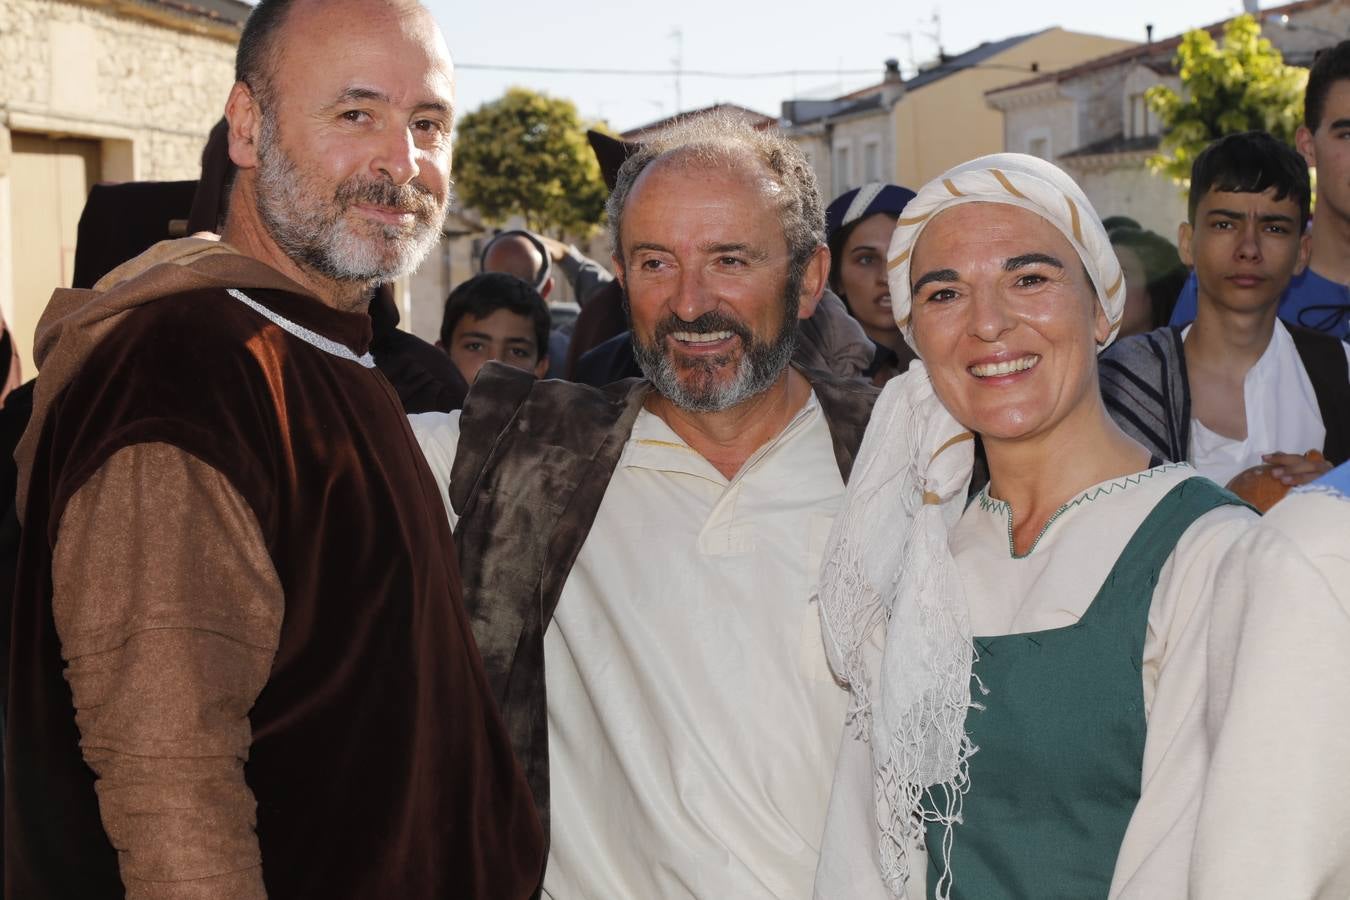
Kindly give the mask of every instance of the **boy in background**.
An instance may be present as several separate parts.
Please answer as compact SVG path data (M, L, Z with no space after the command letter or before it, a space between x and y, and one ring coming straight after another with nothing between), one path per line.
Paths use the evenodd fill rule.
M1350 349L1336 337L1279 321L1280 302L1291 279L1306 268L1310 248L1306 230L1311 195L1307 165L1297 152L1263 132L1246 132L1217 140L1196 158L1193 168L1188 221L1180 225L1178 245L1183 261L1194 267L1198 290L1196 322L1186 328L1170 326L1118 342L1101 356L1100 371L1106 407L1124 429L1162 459L1192 462L1201 473L1224 485L1244 469L1264 463L1276 467L1272 473L1287 484L1302 484L1323 474L1331 465L1297 455L1316 448L1334 465L1350 454Z
M495 360L542 377L549 367L548 347L550 316L546 303L534 288L519 278L503 273L485 273L471 278L454 289L447 298L438 344L449 356L467 382L472 383L485 362Z

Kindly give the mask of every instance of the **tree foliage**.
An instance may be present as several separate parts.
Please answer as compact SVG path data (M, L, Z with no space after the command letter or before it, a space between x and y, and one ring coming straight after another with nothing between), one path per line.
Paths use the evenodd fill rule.
M1226 135L1256 129L1268 131L1277 138L1291 144L1301 119L1308 70L1284 64L1282 55L1261 33L1260 25L1246 13L1228 22L1221 45L1204 29L1185 34L1174 59L1184 91L1180 95L1165 84L1152 86L1145 95L1149 104L1164 126L1161 152L1148 160L1151 167L1188 186L1193 159L1211 142Z
M522 215L531 231L587 236L601 220L607 192L574 103L520 87L509 89L503 96L462 117L457 126L454 162L457 190L462 202L493 224L501 224L514 215Z

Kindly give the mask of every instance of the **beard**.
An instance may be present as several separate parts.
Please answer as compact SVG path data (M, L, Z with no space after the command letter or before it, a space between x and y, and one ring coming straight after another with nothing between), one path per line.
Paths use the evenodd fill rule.
M432 192L417 182L399 185L387 180L352 176L338 185L331 198L324 198L329 188L316 177L303 173L280 145L276 124L271 115L264 115L261 129L256 176L257 203L262 222L277 245L296 263L334 281L372 284L387 283L414 271L438 243L449 205L449 197L439 201ZM413 215L412 223L384 224L372 221L351 222L346 213L356 204L377 205Z
M650 343L633 331L634 354L639 367L661 395L684 410L703 413L719 412L736 406L762 393L774 384L791 361L797 342L797 317L802 273L789 272L782 294L783 317L777 332L767 340L759 340L744 321L726 313L711 310L692 321L685 321L673 314L657 323ZM739 339L740 348L739 359L735 352L675 362L676 351L665 340L674 332L712 333L731 331ZM723 371L734 364L734 371L728 376ZM625 292L624 304L627 311L628 301Z

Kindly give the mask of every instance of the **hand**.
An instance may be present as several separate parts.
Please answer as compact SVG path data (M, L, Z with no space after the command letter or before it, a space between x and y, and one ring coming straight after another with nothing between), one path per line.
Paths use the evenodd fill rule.
M1279 452L1274 452L1262 455L1263 462L1271 466L1271 475L1289 486L1298 486L1315 480L1331 470L1333 466L1316 450L1311 450L1306 454L1302 455Z
M570 250L570 246L550 237L540 234L535 234L548 250L550 257L553 262L558 262L568 255Z

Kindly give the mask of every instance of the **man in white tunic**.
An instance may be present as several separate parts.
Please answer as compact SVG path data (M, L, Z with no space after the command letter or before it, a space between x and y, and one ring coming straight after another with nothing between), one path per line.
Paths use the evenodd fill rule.
M609 205L616 271L627 295L637 357L647 377L601 389L521 378L499 367L486 366L461 413L413 417L414 428L443 490L455 529L471 620L504 718L552 835L543 891L547 898L788 898L809 896L847 696L827 669L813 596L818 562L876 392L872 388L789 366L799 319L809 316L821 295L829 267L819 195L809 166L794 145L733 120L701 120L650 141L624 165Z
M1350 895L1350 727L1343 712L1350 707L1350 682L1345 649L1350 642L1350 463L1312 483L1294 490L1233 546L1218 577L1217 592L1225 601L1216 605L1211 628L1209 725L1214 748L1200 812L1191 876L1192 898L1343 898Z

